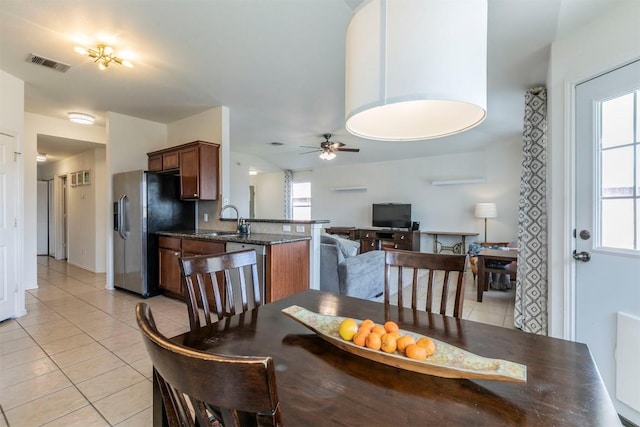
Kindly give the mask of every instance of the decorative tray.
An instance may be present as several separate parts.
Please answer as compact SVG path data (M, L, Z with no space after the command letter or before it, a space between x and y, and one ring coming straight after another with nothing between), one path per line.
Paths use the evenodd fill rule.
M434 343L436 348L435 353L424 361L411 359L397 352L389 353L358 346L352 342L344 340L339 336L338 331L339 325L346 317L324 315L313 312L296 305L282 309L283 313L314 332L323 339L341 349L361 357L381 363L414 372L448 378L456 378L490 380L517 382L526 382L526 366L506 360L485 358L438 340L430 338ZM400 330L400 335L411 335L417 340L424 336L413 332ZM353 319L360 323L360 319Z

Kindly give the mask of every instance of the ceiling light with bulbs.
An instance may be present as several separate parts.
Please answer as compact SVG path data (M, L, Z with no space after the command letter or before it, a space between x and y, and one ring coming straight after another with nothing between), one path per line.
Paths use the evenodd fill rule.
M97 45L96 49L88 48L77 46L74 49L77 53L88 56L95 59L94 62L97 63L100 70L104 70L112 63L123 65L129 68L133 68L133 64L129 61L116 56L112 47L101 43Z

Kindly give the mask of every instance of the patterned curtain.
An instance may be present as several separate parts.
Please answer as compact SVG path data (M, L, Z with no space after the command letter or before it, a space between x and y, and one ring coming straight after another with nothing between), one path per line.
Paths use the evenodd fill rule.
M547 92L545 88L536 88L526 91L523 138L523 155L520 188L518 228L518 240L519 244L514 322L516 326L524 331L543 335L547 335L547 305L548 297L547 274L547 216L546 193L546 156L547 134Z
M292 192L293 174L293 170L285 170L284 173L284 219L292 219Z

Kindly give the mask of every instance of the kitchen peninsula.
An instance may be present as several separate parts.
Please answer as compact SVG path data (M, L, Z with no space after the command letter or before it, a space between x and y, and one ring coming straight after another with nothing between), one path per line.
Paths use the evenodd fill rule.
M159 237L159 285L166 295L183 299L183 292L178 259L182 256L205 255L245 249L255 249L258 257L258 267L264 302L271 302L302 291L309 289L310 267L310 244L311 236L291 234L276 234L256 232L242 234L231 231L200 230L196 231L161 231L156 233Z

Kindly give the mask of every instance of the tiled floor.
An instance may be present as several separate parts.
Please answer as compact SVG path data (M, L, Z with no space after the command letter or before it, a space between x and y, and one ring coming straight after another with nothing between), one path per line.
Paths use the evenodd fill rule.
M27 292L26 299L28 315L0 323L0 427L61 426L151 426L151 367L135 323L134 308L140 298L125 292L104 290L105 274L94 274L48 257L38 257L38 289ZM483 303L475 302L475 288L471 274L468 273L463 318L513 328L513 292L486 292ZM183 303L159 296L144 300L151 305L159 329L169 337L188 330L187 313Z

